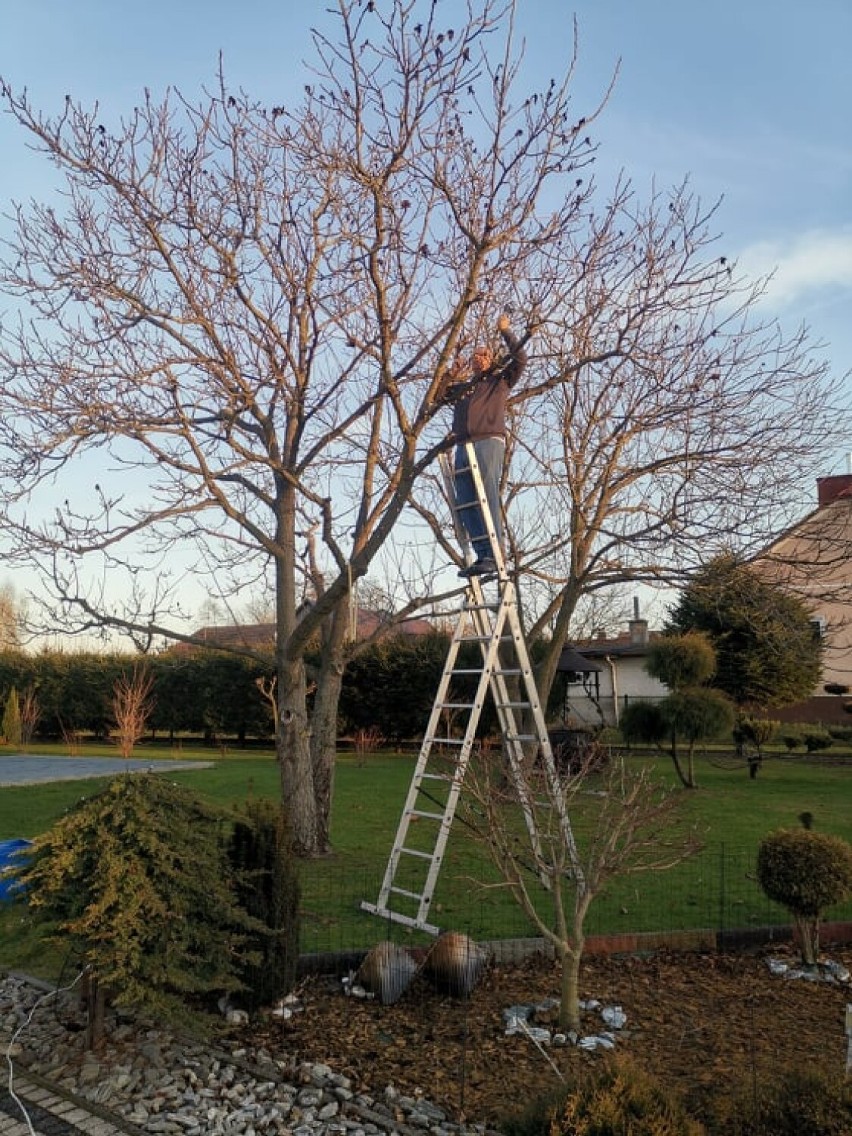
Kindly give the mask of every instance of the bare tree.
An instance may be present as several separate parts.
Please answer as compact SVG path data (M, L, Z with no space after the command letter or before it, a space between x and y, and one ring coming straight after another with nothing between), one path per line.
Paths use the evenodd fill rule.
M41 718L41 711L35 687L30 684L24 691L20 699L21 741L22 748L26 751L31 742L37 725Z
M112 708L119 747L123 758L130 758L136 745L143 735L148 720L153 709L151 697L153 686L153 677L141 666L135 666L130 674L123 674L116 680L113 690Z
M5 651L18 649L21 645L21 630L23 619L23 611L13 588L8 585L0 585L0 649Z
M145 649L159 636L189 640L180 593L188 577L203 573L214 596L225 601L269 575L275 604L278 729L283 798L290 808L296 845L307 854L326 847L337 694L345 663L349 596L408 507L412 485L445 443L433 399L443 372L460 346L512 302L535 323L564 306L572 282L547 276L549 250L585 221L592 188L583 176L595 153L589 132L596 110L580 115L571 102L572 59L564 75L525 97L516 92L522 48L515 40L513 2L484 0L461 25L442 26L436 6L393 0L369 5L339 0L329 30L315 32L315 68L300 106L262 106L220 81L196 103L174 90L158 101L149 93L122 119L68 102L51 119L3 81L3 106L64 178L64 194L54 203L16 206L0 269L4 292L19 301L18 319L6 319L1 330L3 527L19 561L41 569L49 600L48 619L68 630L117 627ZM322 667L310 715L303 652L320 631L323 635ZM304 541L310 532L320 547L314 559Z
M699 848L698 836L684 823L681 796L654 779L650 767L612 758L599 773L597 755L590 764L581 764L576 773L555 779L546 775L540 764L529 764L517 773L521 780L510 785L492 762L475 766L466 784L465 818L487 851L502 883L540 934L551 944L561 965L560 1027L574 1031L580 1030L579 980L585 943L585 921L592 903L611 882L629 873L669 869ZM520 799L530 811L538 841L527 839L520 821ZM568 815L570 828L560 823L560 815Z

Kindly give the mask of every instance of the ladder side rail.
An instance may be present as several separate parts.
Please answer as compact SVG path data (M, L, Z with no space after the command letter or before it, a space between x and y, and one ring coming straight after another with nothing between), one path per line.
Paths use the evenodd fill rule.
M376 905L366 905L367 909L392 919L398 915L387 908L405 848L410 825L434 743L439 740L435 736L442 706L452 678L460 645L465 641L464 616L469 613L462 611L456 625L438 691L403 809ZM465 734L455 761L455 766L443 807L443 814L434 840L430 864L419 900L418 912L413 925L424 925L458 802L485 696L488 689L487 655L486 653L468 719ZM491 632L492 653L496 652L495 637ZM408 921L407 917L399 916L401 922ZM474 627L481 627L474 617Z
M505 576L505 563L501 543L497 538L497 531L485 490L484 483L475 452L475 444L469 440L464 446L479 506L485 523L486 531L499 577Z
M534 853L539 860L542 855L541 841L527 783L523 775L525 755L514 707L511 702L508 686L500 668L496 666L491 675L491 692L497 714L506 755L510 770L512 782L516 792ZM501 606L505 615L504 628L507 624L512 632L513 654L520 667L521 663L516 648L518 627L514 584L509 580L504 580L500 593Z
M427 871L417 919L422 922L428 913L437 879L469 763L484 702L498 658L499 639L502 632L503 616L498 612L489 644L482 643L483 666L477 686L473 707L469 716L463 742L457 758L456 766L444 807L444 815L436 838L432 860Z
M449 646L444 668L415 766L380 889L377 904L382 907L387 901L396 876L414 809L421 791L423 775L428 765L433 745L438 741L437 731L442 711L454 672L455 664L460 646L464 639L463 619L459 618Z
M515 637L515 647L521 671L521 675L532 715L550 796L556 810L571 863L572 872L579 883L583 880L583 874L575 838L566 806L561 782L556 765L544 714L521 626L519 613L515 611L507 618Z
M449 452L445 451L439 455L439 462L444 481L445 491L450 508L451 517L456 538L462 550L466 561L471 558L471 548L468 535L459 515L455 487L453 459Z

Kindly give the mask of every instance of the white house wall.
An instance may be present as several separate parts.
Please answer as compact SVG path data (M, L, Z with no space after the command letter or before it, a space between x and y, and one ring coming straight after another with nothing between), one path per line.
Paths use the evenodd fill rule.
M595 661L601 664L603 669L598 673L598 686L599 690L598 707L587 695L581 683L569 685L566 700L566 713L584 725L616 725L624 706L633 701L640 700L659 701L669 693L668 688L658 680L647 673L644 667L646 655L618 657L612 655L609 662L605 657L595 656Z

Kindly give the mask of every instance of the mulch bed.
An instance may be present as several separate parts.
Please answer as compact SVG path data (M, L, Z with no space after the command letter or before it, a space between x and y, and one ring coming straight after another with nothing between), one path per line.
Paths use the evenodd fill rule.
M514 1004L538 1003L560 992L557 964L540 956L521 963L492 965L468 999L442 997L419 975L399 1001L391 1006L344 996L341 975L307 977L298 988L304 1010L288 1020L269 1019L249 1027L248 1043L266 1046L276 1058L324 1062L350 1077L358 1088L379 1097L390 1084L406 1095L420 1095L445 1108L452 1119L495 1123L574 1077L581 1067L608 1059L603 1051L549 1046L542 1052L527 1038L506 1035L503 1010ZM627 1023L618 1035L616 1049L629 1055L698 1108L705 1097L730 1094L736 1087L757 1093L785 1068L809 1066L842 1075L846 1060L845 1010L852 997L850 985L774 976L767 965L767 957L796 962L790 947L748 954L657 953L648 957L590 957L583 963L580 997L623 1008ZM852 970L852 949L828 947L825 955ZM605 1027L597 1011L584 1015L584 1032L597 1035ZM543 1013L535 1024L554 1025Z

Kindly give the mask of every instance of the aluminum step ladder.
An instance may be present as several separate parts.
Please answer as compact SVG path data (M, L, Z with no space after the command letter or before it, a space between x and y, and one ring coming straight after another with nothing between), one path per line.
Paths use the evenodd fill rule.
M521 624L514 581L509 578L471 443L465 447L478 500L473 503L482 509L496 568L494 577L469 577L440 681L377 901L361 903L361 908L379 917L436 935L441 929L427 919L472 753L482 711L489 693L497 713L508 775L522 811L533 850L540 854L542 837L536 824L534 802L530 800L524 766L535 746L549 784L548 799L555 803L558 821L574 872L579 874L579 862ZM443 463L456 531L469 564L473 557L459 515L467 505L455 502L453 468ZM461 656L466 645L478 647L479 666ZM452 732L453 718L464 719L464 731ZM485 586L495 584L496 597L486 599Z

